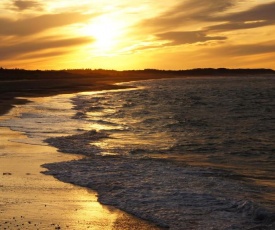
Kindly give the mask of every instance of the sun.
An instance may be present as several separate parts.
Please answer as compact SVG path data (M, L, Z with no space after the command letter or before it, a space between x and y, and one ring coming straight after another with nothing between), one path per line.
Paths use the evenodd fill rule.
M102 16L95 19L89 24L85 26L82 30L84 34L92 37L96 40L93 44L94 49L100 53L106 53L110 52L115 49L119 42L121 37L124 32L124 28L123 22L114 18L106 16Z

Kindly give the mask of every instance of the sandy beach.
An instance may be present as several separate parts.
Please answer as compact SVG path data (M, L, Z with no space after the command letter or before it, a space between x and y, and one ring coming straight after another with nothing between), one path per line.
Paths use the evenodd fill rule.
M176 86L180 82L167 84L168 90L164 91L151 80L141 83L150 86L154 91L138 90L117 90L104 93L93 98L89 97L91 91L127 88L131 85L138 87L138 82L122 85L112 84L126 81L126 75L115 78L111 75L100 78L61 78L56 81L49 81L50 78L32 78L24 80L16 79L9 81L2 79L0 86L0 159L0 229L159 229L159 227L135 217L151 221L163 227L168 226L172 229L209 229L218 225L222 229L229 229L229 226L267 226L267 229L273 229L273 217L272 210L258 208L257 200L246 195L257 189L241 180L231 180L231 173L226 171L219 172L208 169L194 168L168 161L150 159L146 161L124 157L110 158L92 158L81 159L87 153L96 153L96 145L87 145L86 141L95 136L95 127L103 127L102 136L107 129L104 125L122 126L128 116L145 122L144 130L152 130L152 120L145 116L143 104L153 103L152 109L156 107L157 114L153 117L158 118L159 105L163 108L174 103L162 104L163 99L156 103L157 99L148 100L148 95L155 91L157 98L163 98L163 92L177 92ZM160 117L161 125L154 126L157 131L157 139L164 140L158 133L162 133L163 121L167 123L173 133L180 125L172 123L169 107L167 116ZM113 132L119 132L116 141L119 146L112 148L122 152L126 137L133 137L127 126L121 131L113 128ZM164 78L163 85L172 80L165 75L135 75L127 81ZM185 90L192 92L186 96L190 99L190 106L195 108L201 98L192 96L193 91L191 86ZM270 207L267 195L274 190L261 191L267 198L258 202ZM203 79L187 79L183 86L189 87L186 83L198 85ZM143 139L137 140L139 144L152 144L152 139L149 143ZM143 150L138 146L130 146L132 150ZM43 142L52 135L56 136L49 142ZM113 119L108 112L112 112L118 116ZM112 137L105 140L112 146ZM162 144L155 140L157 149ZM134 139L129 138L128 142L132 145ZM124 138L119 138L125 132ZM227 79L219 78L222 82ZM167 121L162 117L169 117ZM142 134L141 138L148 134Z
M104 206L97 202L97 194L90 190L61 182L55 179L51 176L46 176L40 172L45 170L39 166L45 163L66 161L79 158L79 156L64 154L57 152L54 148L47 146L36 146L24 143L25 135L16 131L12 131L7 128L1 128L0 157L1 180L0 185L1 196L0 197L0 211L1 215L0 226L1 229L158 229L158 228L121 211L108 206Z
M97 195L94 191L58 181L51 176L44 175L40 172L45 170L40 166L46 163L68 161L82 157L78 155L71 155L60 153L55 148L48 146L33 145L24 143L24 139L29 138L22 133L10 130L9 128L2 127L0 131L1 135L0 144L0 175L1 179L0 186L0 215L1 213L0 226L1 229L160 229L149 223L134 217L126 213L109 206L102 206L97 200ZM27 79L21 79L22 75L14 79L13 77L1 79L0 92L0 119L5 119L5 115L12 116L13 111L12 108L22 106L29 102L28 98L50 96L65 93L70 93L117 88L113 83L125 81L125 76L119 77L113 80L113 76L101 76L100 78L80 75L66 76L57 77L50 72L49 76L39 77L30 75ZM130 80L136 80L151 77L145 76L136 76Z

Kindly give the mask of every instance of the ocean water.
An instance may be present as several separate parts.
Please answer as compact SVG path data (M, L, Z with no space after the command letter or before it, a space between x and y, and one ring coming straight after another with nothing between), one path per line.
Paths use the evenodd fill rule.
M61 95L42 99L34 98L32 103L17 107L0 122L0 126L8 126L13 129L25 132L30 137L27 141L32 144L49 144L66 153L78 153L86 156L83 160L43 165L49 170L46 174L53 175L61 180L94 189L99 193L99 200L103 203L115 206L137 216L171 229L275 229L275 78L270 76L243 77L193 77L187 78L154 80L124 83L129 89L94 92L87 92L71 95Z

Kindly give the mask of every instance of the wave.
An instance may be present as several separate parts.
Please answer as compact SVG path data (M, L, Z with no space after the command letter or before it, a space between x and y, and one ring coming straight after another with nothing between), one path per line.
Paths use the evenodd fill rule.
M270 175L274 172L273 114L266 109L274 105L274 92L253 82L252 92L269 92L268 101L257 104L245 84L238 84L224 78L213 82L203 79L199 81L192 79L157 81L134 84L145 87L141 90L85 95L77 95L72 98L73 105L67 103L69 99L54 102L57 108L63 108L65 104L65 110L52 111L48 109L50 103L45 103L45 113L38 105L28 110L19 118L6 122L12 128L26 132L32 137L42 139L48 138L45 142L57 148L62 152L86 155L84 160L43 165L50 170L45 173L50 174L61 180L97 190L101 203L113 205L135 215L171 229L250 229L275 229L274 220L274 203L266 205L271 199L267 194L274 194L273 186ZM214 170L209 167L218 165L231 171ZM204 168L187 166L189 160L197 164ZM240 167L240 176L231 172ZM258 179L268 180L263 186ZM107 154L116 154L116 156L101 156ZM155 159L161 157L166 159ZM242 98L246 91L246 96Z
M249 199L249 194L254 189L238 180L229 180L224 176L225 172L220 176L218 172L199 168L182 167L177 163L158 160L154 160L147 158L137 159L126 157L116 157L112 156L104 157L96 156L76 161L42 165L48 169L45 173L52 175L60 180L93 189L97 191L99 195L99 201L104 204L111 205L142 218L156 223L162 227L169 227L169 229L212 229L218 226L220 230L227 229L274 229L275 225L275 212L264 208Z
M107 138L108 134L102 132L98 132L94 130L90 131L75 135L57 137L53 138L49 138L43 141L59 149L61 152L70 153L80 154L88 156L99 154L101 153L101 152L100 148L96 146L91 144L94 141L96 141L103 138Z

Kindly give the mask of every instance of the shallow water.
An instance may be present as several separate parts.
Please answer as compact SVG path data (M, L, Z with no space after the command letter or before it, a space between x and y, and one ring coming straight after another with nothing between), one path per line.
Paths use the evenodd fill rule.
M41 164L53 162L69 161L75 159L80 159L80 155L58 153L55 148L48 146L35 145L23 143L28 138L20 132L12 131L8 128L0 127L0 216L0 230L8 229L15 230L19 229L38 230L59 229L82 230L90 229L99 230L103 229L108 230L125 229L129 230L136 229L152 229L159 230L156 226L136 218L112 207L101 205L97 200L97 194L93 191L59 181L52 177L41 174L42 169ZM13 140L21 140L20 142Z
M234 77L230 78L199 78L147 81L139 83L129 83L139 88L137 90L87 95L79 95L73 99L77 113L74 118L85 121L89 124L89 128L108 133L109 138L92 143L100 148L101 154L129 155L142 155L158 157L172 157L178 160L182 159L196 165L208 165L225 168L236 171L252 179L274 182L275 169L274 165L275 157L275 116L274 112L275 104L275 79L268 77Z
M274 112L275 102L275 77L230 77L211 78L200 78L170 79L126 83L136 87L135 89L65 95L47 98L42 102L25 105L26 111L18 115L20 119L7 120L0 123L25 132L31 137L30 141L34 143L44 140L64 152L83 154L91 157L84 160L46 165L50 169L49 174L53 174L61 180L96 189L99 193L101 202L113 205L141 217L174 229L215 229L218 225L220 229L251 229L255 227L266 229L274 229L275 195L275 144L275 116Z

